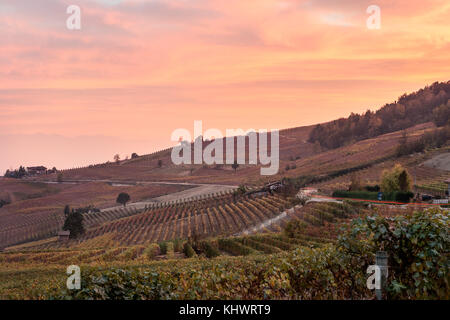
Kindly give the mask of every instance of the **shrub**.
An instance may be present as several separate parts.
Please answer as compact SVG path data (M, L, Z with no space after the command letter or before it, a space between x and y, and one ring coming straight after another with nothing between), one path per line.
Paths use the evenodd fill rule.
M130 197L127 193L120 193L117 198L116 201L117 203L121 204L125 207L127 203L128 202L129 202L131 198Z
M379 192L381 190L379 185L376 185L372 186L368 185L364 187L365 190L371 192Z
M256 250L261 251L265 253L271 254L272 253L276 253L281 251L279 248L271 246L271 245L256 241L250 238L245 237L241 239L242 244L243 244Z
M307 227L308 225L303 221L296 219L292 219L294 220L289 221L284 229L284 232L288 238L294 238L298 236L296 235L302 234Z
M449 299L449 292L448 273L450 268L448 252L450 251L449 222L449 212L434 208L421 212L417 212L410 216L398 216L394 218L389 218L373 216L355 220L350 231L339 238L339 244L346 252L354 257L372 255L381 248L389 254L389 265L388 294L389 298L404 299Z
M339 191L341 190L333 192L332 196L338 198L349 198L369 200L378 200L378 192L360 191ZM408 203L415 195L411 192L396 191L398 192L387 192L383 193L382 198L383 201L395 201Z
M396 164L392 170L384 170L382 174L381 190L388 193L400 191L406 192L411 190L412 185L412 181L411 177L407 171L407 170L403 168L400 164Z
M399 202L403 202L406 203L410 202L410 198L411 200L414 196L415 195L411 192L396 192L395 195L395 200Z
M230 253L234 255L248 255L256 252L254 250L246 246L241 244L235 239L219 239L218 241L219 249Z
M182 252L183 250L183 245L181 240L179 239L175 239L173 242L174 252Z
M183 247L183 252L185 255L185 256L189 258L194 256L195 254L195 252L191 245L187 242L186 242Z
M163 255L167 254L168 250L168 246L167 242L161 242L163 243L159 243L160 251L162 255Z
M76 238L80 235L82 235L85 231L83 223L83 216L80 212L76 211L73 211L67 215L62 229L70 231L70 238Z
M147 257L147 258L151 260L152 259L156 257L160 252L160 247L158 244L154 243L152 243L145 249L143 255Z
M167 244L167 249L166 253L167 257L168 258L170 259L174 257L174 246L173 242L169 242L165 243Z
M253 240L279 248L283 250L288 250L292 249L292 245L288 242L286 241L282 241L272 236L262 235L253 235L249 237L249 238Z
M360 199L373 200L377 200L378 198L378 193L376 192L362 191L349 191L339 190L333 192L332 196L338 198L349 198Z
M213 258L219 256L220 256L220 252L211 242L207 241L202 241L200 244L201 251L204 253L207 258Z

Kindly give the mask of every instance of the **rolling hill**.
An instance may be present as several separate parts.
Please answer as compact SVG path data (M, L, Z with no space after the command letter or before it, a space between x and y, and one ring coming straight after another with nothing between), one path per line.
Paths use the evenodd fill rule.
M73 207L92 205L104 210L99 217L88 217L86 241L94 234L98 236L112 230L123 235L140 231L137 244L142 240L162 241L176 237L188 237L190 228L186 229L187 223L202 225L204 235L216 235L222 232L218 226L228 224L227 219L239 215L239 210L245 210L247 203L234 206L222 216L217 213L218 207L214 204L204 205L197 191L196 196L183 195L172 197L172 203L163 204L166 209L153 208L153 204L169 200L154 200L163 195L170 194L207 184L212 186L206 191L211 202L225 203L217 198L225 185L232 187L242 184L255 187L287 177L295 178L309 176L324 177L314 184L326 194L337 188L345 187L350 181L349 173L357 171L367 183L375 183L379 180L382 170L393 166L395 162L401 162L414 176L416 186L427 188L448 177L448 171L423 165L428 160L448 151L448 143L439 149L398 157L395 151L406 135L409 141L415 141L428 132L433 132L437 125L448 123L441 117L446 115L447 95L450 82L433 85L410 95L404 95L399 100L414 111L418 108L424 113L430 113L429 117L410 117L407 112L403 115L406 120L401 125L387 124L385 113L398 113L397 102L384 106L381 113L373 113L372 117L383 113L382 122L377 121L381 134L372 133L366 137L356 134L352 140L347 134L338 147L331 147L314 139L318 127L331 128L340 123L347 125L354 122L354 116L318 125L280 130L280 169L278 174L273 176L260 176L260 165L240 165L236 171L229 165L174 165L171 161L171 148L117 163L107 163L61 171L63 183L55 183L59 175L53 174L32 177L21 180L0 179L0 196L8 198L12 203L0 208L0 248L53 236L62 228L64 207L67 203ZM232 232L242 231L262 219L269 219L279 211L274 210L266 217L257 207L251 216L243 217L232 225ZM142 205L138 207L131 205L130 210L107 210L115 205L115 198L120 191L130 193L133 202L142 201ZM173 212L172 205L178 201L186 202L184 209ZM161 210L166 210L161 219L142 218L146 215L161 214ZM150 224L138 230L134 222L143 220ZM424 103L421 110L417 105L418 101ZM121 230L120 223L130 227ZM398 121L399 114L392 121Z

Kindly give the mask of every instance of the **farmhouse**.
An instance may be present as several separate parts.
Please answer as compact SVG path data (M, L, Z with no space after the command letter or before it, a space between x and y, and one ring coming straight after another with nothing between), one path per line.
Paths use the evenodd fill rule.
M58 241L64 242L62 241L68 241L70 236L70 231L61 231L59 232L58 233Z
M45 173L47 170L47 168L43 166L36 166L32 167L27 167L27 170L28 174L32 175L36 175Z

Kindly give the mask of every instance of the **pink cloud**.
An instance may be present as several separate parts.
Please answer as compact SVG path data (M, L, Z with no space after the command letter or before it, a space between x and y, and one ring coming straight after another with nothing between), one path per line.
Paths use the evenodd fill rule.
M155 137L167 145L170 132L177 127L190 125L194 119L201 119L217 127L289 127L325 121L357 111L378 107L402 94L438 80L448 80L450 61L450 6L447 0L421 1L417 0L377 1L382 11L382 29L375 31L366 30L366 3L352 0L236 0L156 1L127 0L111 7L98 1L77 0L82 9L82 31L70 31L65 28L66 8L70 1L45 0L41 1L4 0L0 6L0 27L3 33L0 48L0 113L2 134L33 134L37 132L74 136L80 131L94 135L121 136L128 139Z

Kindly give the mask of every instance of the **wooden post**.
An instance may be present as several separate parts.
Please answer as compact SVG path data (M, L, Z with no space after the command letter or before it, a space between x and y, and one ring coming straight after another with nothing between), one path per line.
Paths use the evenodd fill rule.
M376 289L376 296L378 300L382 300L385 294L387 282L388 272L388 256L387 252L382 251L378 251L376 254L375 264L380 268L381 274L381 289Z

